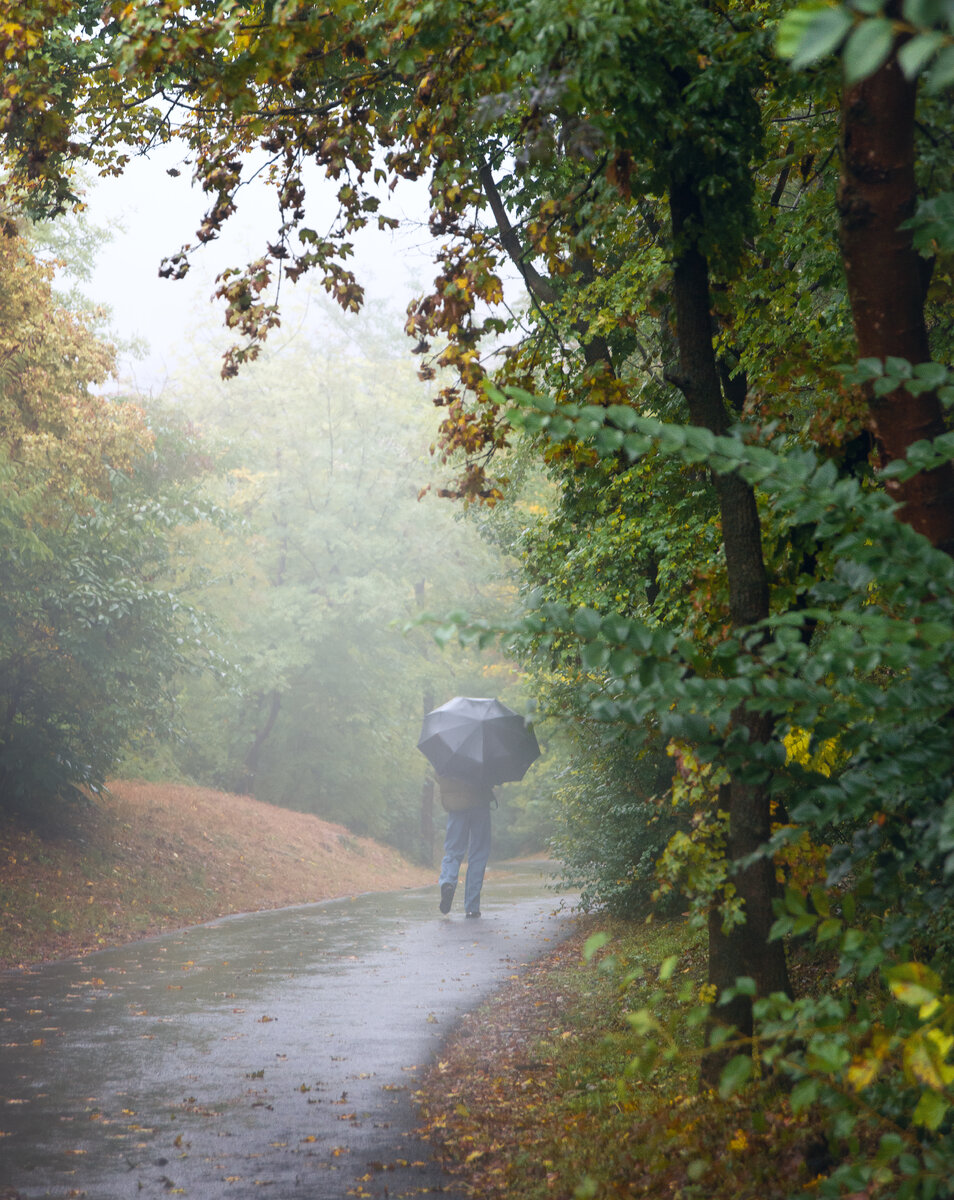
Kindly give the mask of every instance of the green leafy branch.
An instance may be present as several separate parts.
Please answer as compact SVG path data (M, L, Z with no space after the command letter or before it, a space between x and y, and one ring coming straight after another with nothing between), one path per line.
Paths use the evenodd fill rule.
M793 69L801 70L837 53L841 54L846 84L850 87L875 73L897 48L898 63L908 80L924 75L926 89L934 94L954 83L954 9L943 0L904 0L900 7L891 0L853 0L849 3L825 3L820 0L810 0L789 12L779 24L776 45L778 55L789 60Z

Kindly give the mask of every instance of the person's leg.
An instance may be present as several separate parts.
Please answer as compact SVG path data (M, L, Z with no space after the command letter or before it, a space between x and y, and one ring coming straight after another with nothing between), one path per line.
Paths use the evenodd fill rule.
M467 850L469 831L466 812L447 812L447 816L444 849L439 878L441 890L441 912L448 912L458 880L461 863Z
M467 913L480 913L480 897L485 872L491 849L491 811L489 805L482 805L467 811L469 822L468 864L465 881L465 909Z

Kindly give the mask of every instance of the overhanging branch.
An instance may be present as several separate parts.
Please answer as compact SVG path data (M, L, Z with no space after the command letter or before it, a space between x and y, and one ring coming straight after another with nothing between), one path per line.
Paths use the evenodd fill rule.
M479 178L497 224L501 244L520 272L531 296L540 304L555 305L559 299L559 294L547 278L528 262L526 252L517 233L510 220L489 165L484 161L479 168ZM587 337L586 322L576 321L572 326L579 337L583 356L588 366L604 365L613 371L612 357L606 339L599 335ZM578 269L583 269L582 264L578 264Z
M510 220L493 176L492 168L484 162L479 168L479 178L497 224L501 243L521 274L530 293L538 302L546 304L556 304L559 295L546 277L540 274L532 264L528 262L519 237Z

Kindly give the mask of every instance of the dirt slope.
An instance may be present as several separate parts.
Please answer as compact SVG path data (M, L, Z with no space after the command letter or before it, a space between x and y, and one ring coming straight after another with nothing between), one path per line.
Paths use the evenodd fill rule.
M277 808L246 797L196 787L113 781L107 794L87 807L58 814L56 825L42 831L0 818L0 968L72 955L236 912L252 911L370 891L418 886L432 881L433 872L407 862L395 851L316 817Z

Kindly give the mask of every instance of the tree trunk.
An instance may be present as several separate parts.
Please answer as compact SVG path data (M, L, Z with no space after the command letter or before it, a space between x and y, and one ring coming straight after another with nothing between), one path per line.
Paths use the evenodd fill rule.
M255 786L261 753L276 723L280 711L282 700L282 694L277 690L273 690L268 700L268 709L264 723L257 728L252 743L247 752L244 759L246 786L250 793L254 795ZM260 709L265 698L261 697L258 704Z
M517 232L513 227L496 184L491 167L485 162L479 168L479 179L497 223L499 241L522 276L531 298L540 305L558 305L561 294L550 279L540 274L530 261L530 251L524 247ZM590 333L585 321L576 321L573 326L578 335L585 363L590 367L602 367L615 375L609 344L602 335ZM573 264L573 270L579 272L590 283L593 278L592 263L579 255Z
M930 271L927 263L913 247L910 232L898 227L915 212L916 194L914 142L916 83L906 80L894 55L875 74L845 92L842 116L843 167L838 199L841 243L859 358L898 357L916 365L931 360L924 310L925 293ZM884 462L903 457L913 442L938 436L946 430L941 403L932 390L915 397L902 388L879 398L868 388L870 424ZM954 468L948 464L905 481L888 483L888 491L904 504L898 516L940 548L954 555Z
M760 859L744 870L731 866L764 845L770 834L770 801L767 787L732 779L721 797L729 815L728 856L733 881L744 906L746 925L724 933L720 917L714 913L709 925L709 981L720 990L731 986L740 975L754 978L759 995L791 991L782 942L768 942L777 888L772 860ZM702 221L699 203L691 181L673 181L669 195L676 254L672 281L680 368L673 380L685 395L692 421L718 435L725 434L730 424L713 345L708 261L697 246ZM769 590L762 549L760 523L753 488L737 475L712 473L720 508L728 577L731 621L735 627L750 626L769 615ZM741 705L734 716L735 727L745 729L751 744L769 742L774 729L770 718L750 713ZM745 1034L752 1032L751 1000L742 996L721 1014ZM709 1056L703 1064L703 1082L716 1082L722 1063L719 1056Z
M422 785L421 800L421 852L423 862L429 867L433 865L434 855L434 809L435 783L432 778L427 777Z
M421 795L421 818L420 822L421 844L423 861L429 866L433 866L434 850L434 807L435 787L434 780L428 770L423 781ZM434 707L434 696L429 687L424 689L422 710L425 717ZM419 592L417 584L415 590L419 608L423 603L423 581Z

